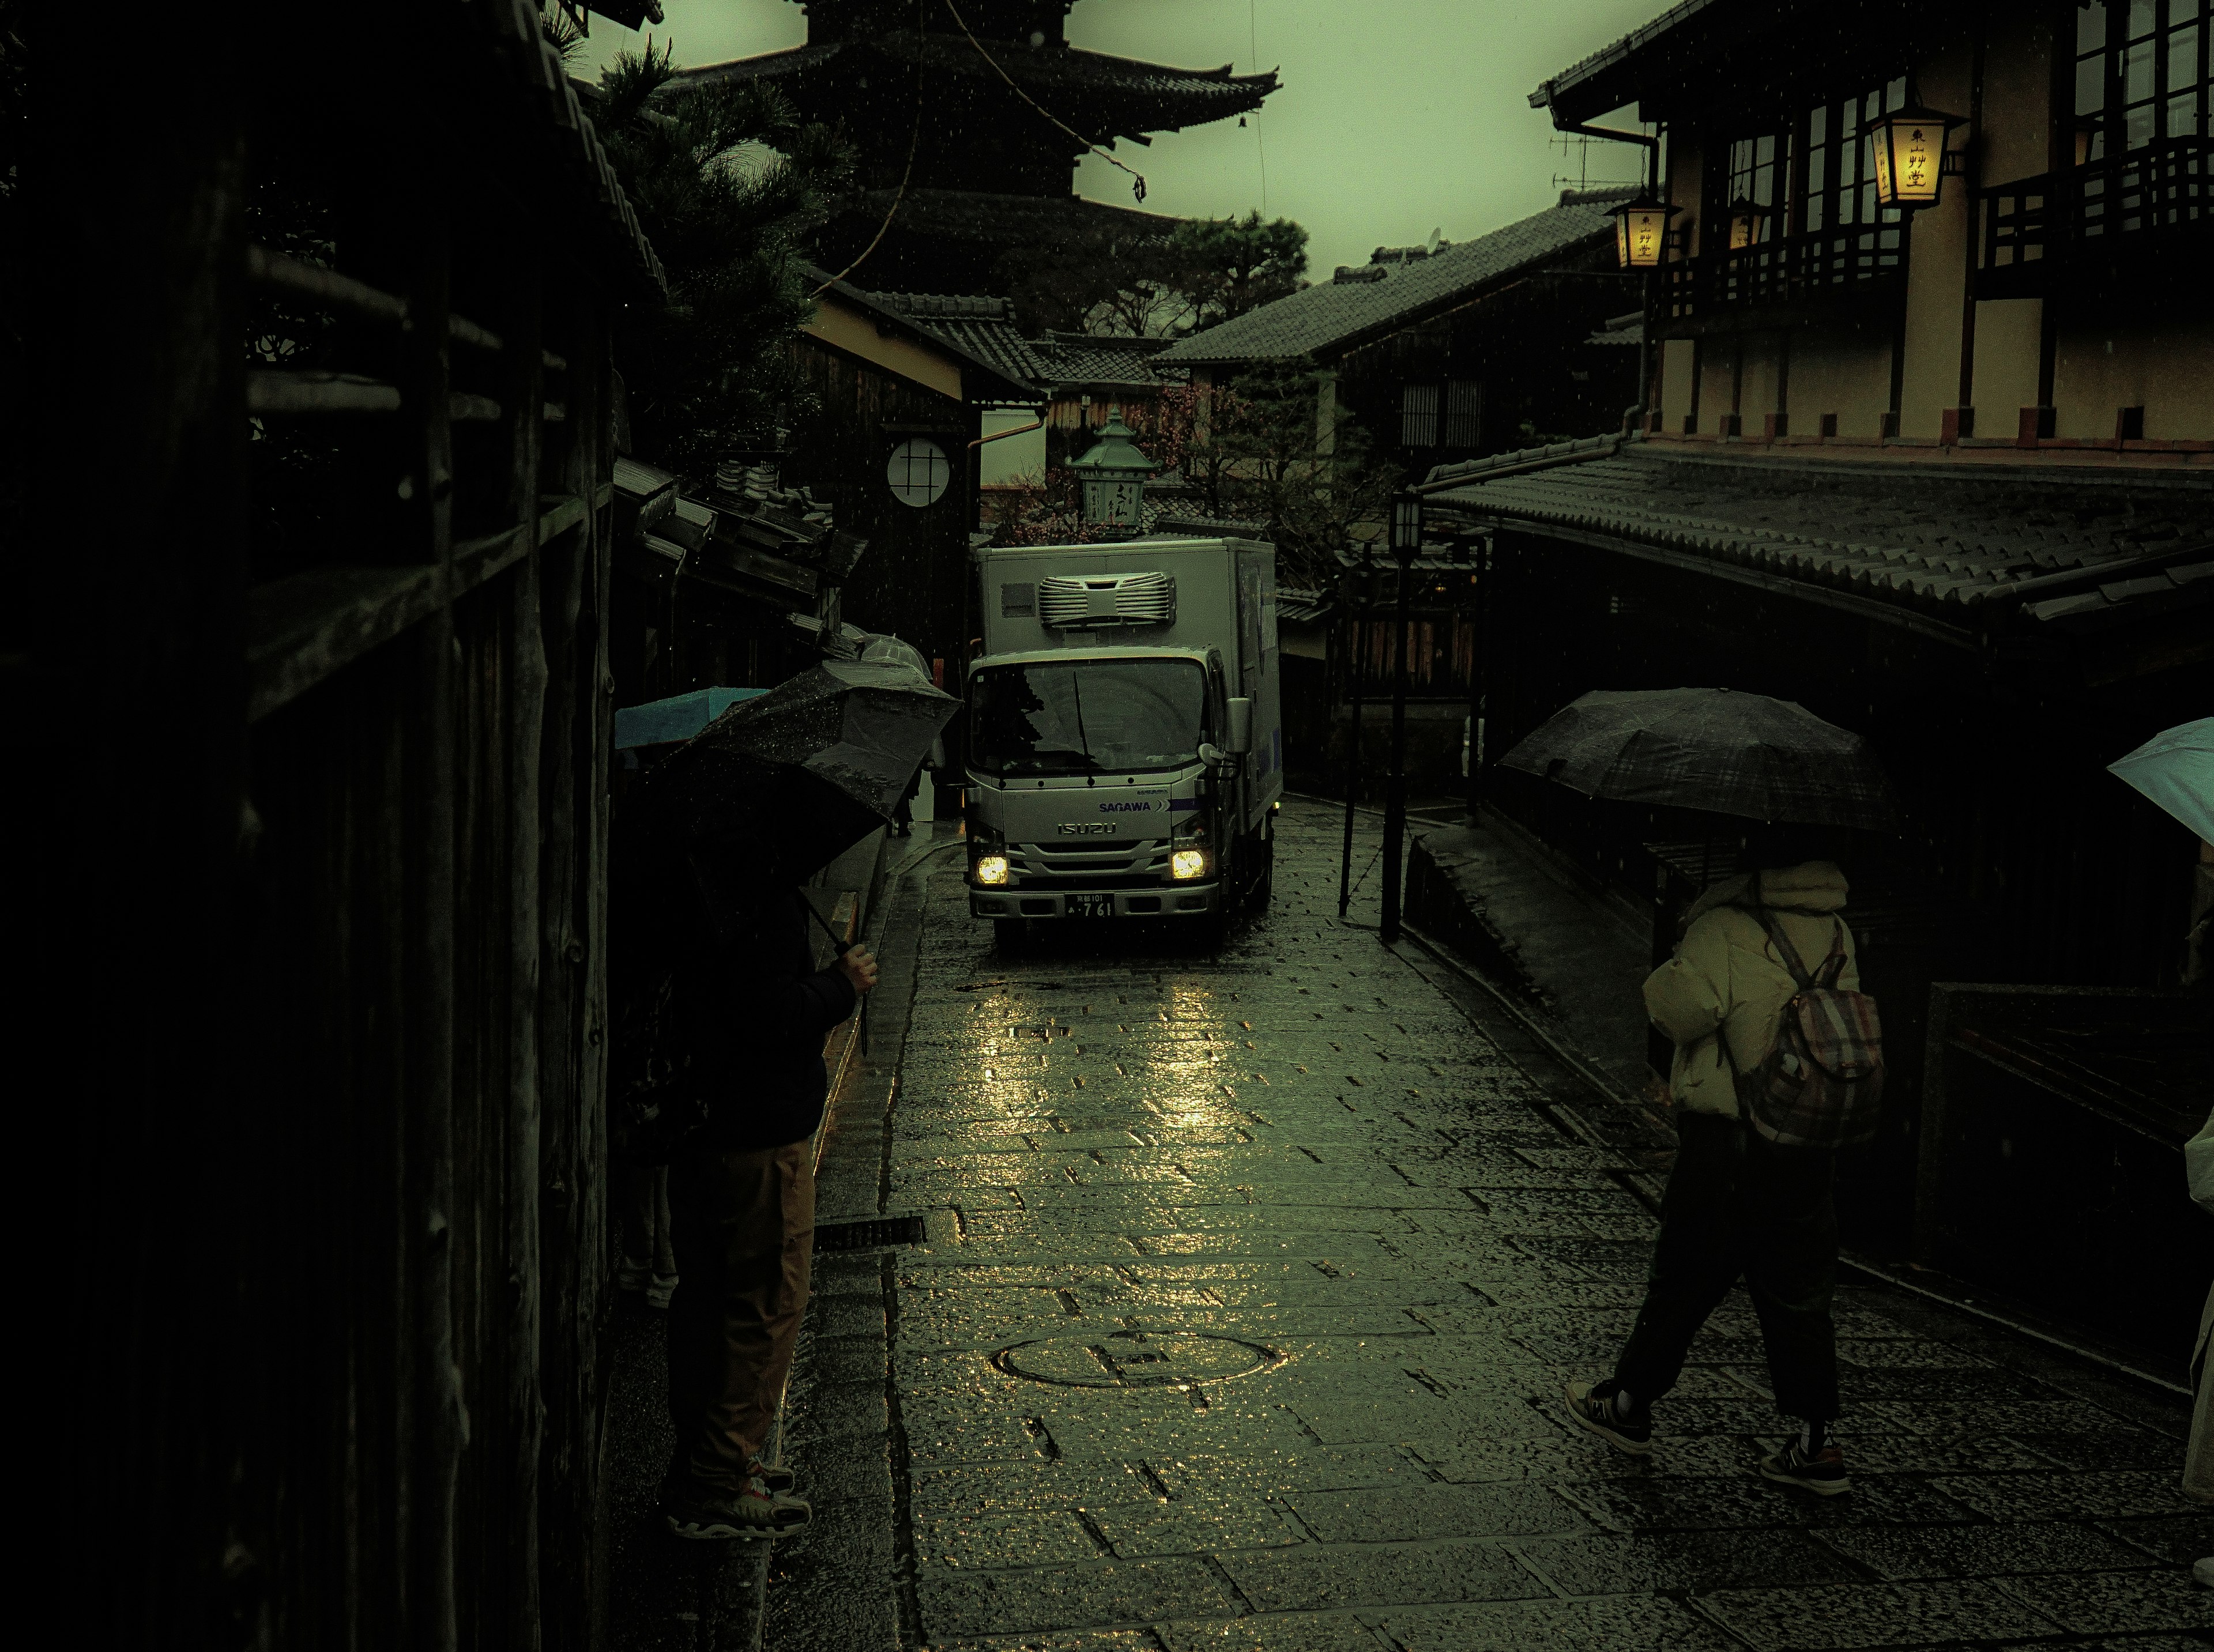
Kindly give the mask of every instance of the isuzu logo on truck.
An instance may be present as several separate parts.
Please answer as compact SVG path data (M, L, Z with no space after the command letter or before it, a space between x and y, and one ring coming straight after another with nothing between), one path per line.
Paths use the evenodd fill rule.
M1062 835L1111 835L1115 829L1113 823L1105 821L1091 822L1061 823L1057 829Z

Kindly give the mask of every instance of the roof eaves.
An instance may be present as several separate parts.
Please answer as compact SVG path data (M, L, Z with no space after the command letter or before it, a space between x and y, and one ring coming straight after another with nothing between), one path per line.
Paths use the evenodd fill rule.
M881 326L934 348L982 373L1007 393L965 398L973 400L1012 402L1032 406L1043 399L1038 387L1016 378L1000 367L868 293L812 265L802 264L800 271L821 290L835 292L844 301L871 314Z
M1543 82L1528 97L1532 107L1551 107L1562 92L1572 90L1605 70L1625 62L1666 34L1722 0L1682 0L1652 21Z
M1618 433L1537 447L1434 467L1422 482L1414 485L1414 491L1426 495L1443 491L1614 455L1629 438Z

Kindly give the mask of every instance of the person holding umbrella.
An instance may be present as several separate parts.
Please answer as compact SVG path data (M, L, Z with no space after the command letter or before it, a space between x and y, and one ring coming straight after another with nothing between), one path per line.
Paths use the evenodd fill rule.
M1832 1187L1835 1149L1872 1133L1882 1072L1873 1005L1860 995L1856 942L1844 916L1849 884L1834 857L1848 827L1888 828L1895 814L1887 783L1861 739L1788 703L1721 689L1589 693L1548 722L1501 760L1601 798L1709 811L1761 823L1747 832L1745 869L1709 888L1687 912L1682 942L1642 988L1649 1020L1675 1046L1667 1086L1679 1136L1644 1301L1610 1378L1568 1383L1566 1409L1577 1425L1637 1457L1653 1451L1653 1406L1673 1387L1699 1329L1741 1277L1754 1303L1779 1409L1799 1424L1795 1436L1761 1460L1763 1476L1828 1497L1850 1489L1843 1453L1828 1431L1841 1412L1832 1306L1838 1254Z
M814 1142L828 1100L823 1039L878 982L878 964L865 947L848 946L829 968L816 968L811 939L818 917L798 884L890 817L956 704L905 661L827 661L765 694L733 706L643 778L642 851L659 869L661 918L674 938L664 972L683 1059L670 1094L690 1122L670 1151L670 1199L680 1279L669 1309L669 1402L676 1442L660 1503L670 1531L692 1539L777 1535L806 1523L811 1515L788 1470L764 1463L808 1298L814 1225Z

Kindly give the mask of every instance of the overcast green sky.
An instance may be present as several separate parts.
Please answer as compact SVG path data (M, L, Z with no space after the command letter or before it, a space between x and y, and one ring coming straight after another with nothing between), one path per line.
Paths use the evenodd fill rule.
M1283 87L1245 130L1233 121L1157 137L1150 149L1123 143L1115 152L1148 178L1147 208L1183 215L1223 216L1263 205L1269 215L1292 216L1311 230L1311 276L1325 277L1336 264L1363 262L1376 245L1419 242L1437 228L1450 240L1465 240L1550 204L1557 174L1575 174L1576 157L1549 144L1550 120L1526 101L1538 82L1617 39L1663 10L1668 0L1079 0L1069 19L1073 45L1187 66L1279 69ZM805 39L805 14L789 0L663 0L667 22L654 34L674 44L679 64L706 64L795 45ZM1129 179L1094 158L1078 172L1079 193L1112 204L1131 204ZM1591 145L1592 179L1633 179L1636 152L1624 145ZM587 56L596 64L644 39L595 15Z

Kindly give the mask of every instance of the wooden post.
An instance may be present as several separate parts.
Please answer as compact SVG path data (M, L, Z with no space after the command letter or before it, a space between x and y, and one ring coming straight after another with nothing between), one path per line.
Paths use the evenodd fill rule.
M440 603L407 637L411 663L403 796L393 804L405 812L408 856L407 1035L411 1114L405 1154L407 1301L401 1311L413 1334L414 1468L405 1503L411 1551L410 1639L431 1652L457 1652L459 1633L454 1564L456 1498L468 1419L456 1360L452 1303L456 1183L453 1136L456 957L456 634L451 602L452 448L448 416L447 259L444 204L422 202L407 296L413 325L403 338L403 413L413 433L410 459L419 469L411 509L424 558L437 571Z
M541 966L541 773L547 675L540 594L541 553L535 544L543 392L540 314L541 247L516 227L527 251L511 276L516 307L505 319L505 398L511 431L508 515L530 538L532 549L511 570L504 639L510 660L504 736L509 838L509 1041L505 1205L508 1295L505 1409L511 1439L508 1645L517 1652L535 1652L541 1643L541 1609L539 1478L544 1409L541 1387L541 1113L538 1011Z

